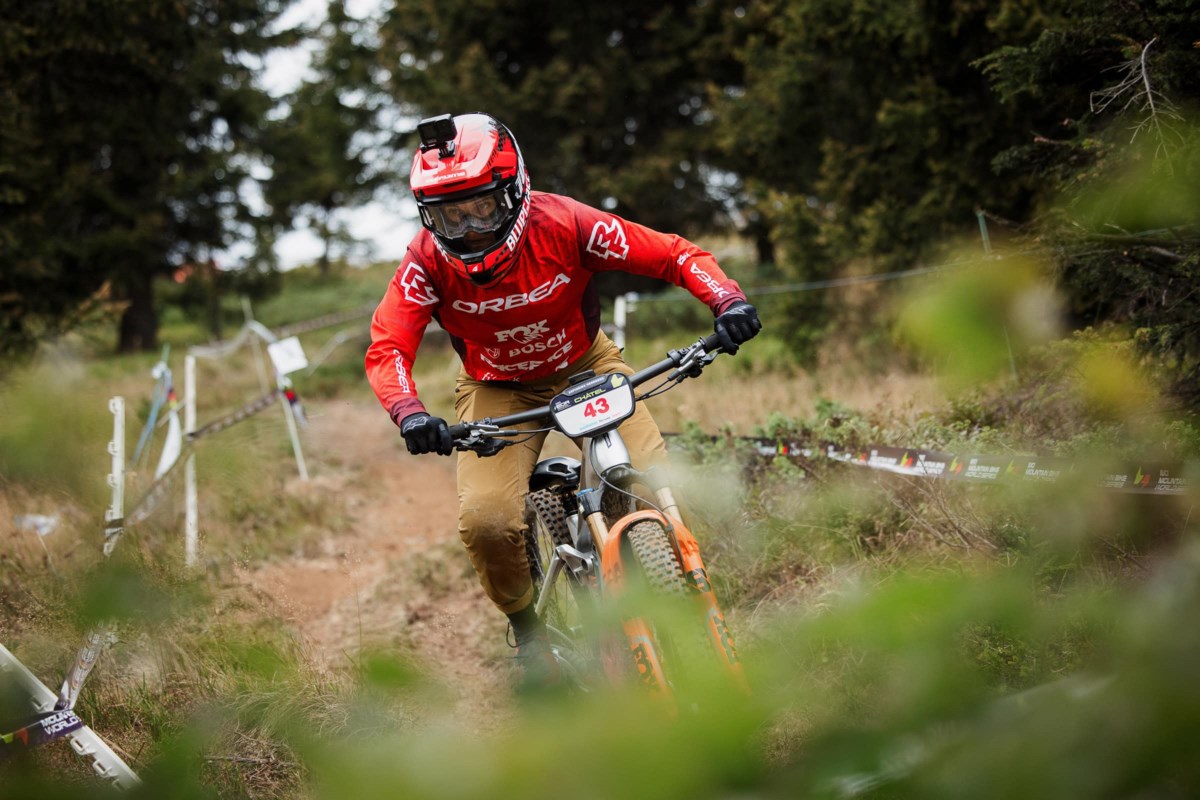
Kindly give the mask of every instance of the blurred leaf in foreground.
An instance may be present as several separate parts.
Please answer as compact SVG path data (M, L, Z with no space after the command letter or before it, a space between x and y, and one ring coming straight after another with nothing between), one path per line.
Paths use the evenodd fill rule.
M953 273L948 273L931 286L909 293L900 310L899 327L901 337L914 345L919 353L931 361L951 390L960 390L992 380L1019 367L1020 358L1031 346L1045 342L1058 332L1060 324L1059 304L1054 291L1038 263L1022 257L1012 257L1001 260L981 260Z

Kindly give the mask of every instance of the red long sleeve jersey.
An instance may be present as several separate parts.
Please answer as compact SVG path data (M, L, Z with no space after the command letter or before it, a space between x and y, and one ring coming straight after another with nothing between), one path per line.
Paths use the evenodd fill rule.
M678 236L662 234L562 196L532 192L526 241L512 270L497 283L482 289L457 272L438 251L428 230L422 230L411 243L372 319L372 340L364 360L368 379L383 406L397 423L410 414L423 411L410 368L429 320L436 319L448 334L470 377L484 381L525 381L547 376L567 367L590 348L600 326L599 298L591 280L595 272L617 270L660 278L686 288L718 314L745 297L736 283L722 272L712 255Z

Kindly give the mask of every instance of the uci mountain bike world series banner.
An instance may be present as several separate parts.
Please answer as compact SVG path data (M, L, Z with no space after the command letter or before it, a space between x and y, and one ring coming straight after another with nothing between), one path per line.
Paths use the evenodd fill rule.
M834 460L857 464L894 473L961 481L988 482L1006 481L1053 482L1069 478L1089 477L1095 473L1101 487L1137 493L1156 494L1184 494L1190 489L1189 482L1181 473L1183 469L1179 465L1133 464L1115 471L1096 471L1092 464L1078 464L1068 459L1027 456L952 455L934 451L888 447L877 447L854 451L839 451L829 446L825 455Z
M847 449L834 445L816 447L800 442L757 437L739 437L740 441L752 443L756 454L767 458L778 457L806 459L817 457L900 475L977 483L1020 482L1057 482L1061 480L1094 480L1103 488L1141 494L1180 495L1196 488L1196 480L1185 475L1189 470L1184 465L1149 462L1128 463L1116 468L1102 468L1093 463L1053 457L970 454L958 455L916 448L877 446Z

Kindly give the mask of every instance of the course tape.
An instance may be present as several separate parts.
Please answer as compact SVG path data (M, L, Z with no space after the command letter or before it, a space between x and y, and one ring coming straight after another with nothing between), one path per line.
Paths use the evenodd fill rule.
M209 345L201 345L190 347L187 353L199 358L217 359L226 357L241 348L250 338L252 331L249 326L243 326L234 338L225 342Z
M127 528L146 520L169 495L180 473L180 465L185 463L197 441L226 429L268 408L283 394L296 410L302 408L293 389L281 387L253 400L230 414L213 421L190 433L179 454L163 474L154 481L124 518L109 521L105 527L104 556L110 555L120 537Z
M972 454L954 454L916 448L873 446L847 450L831 444L815 446L801 441L756 437L733 437L733 441L746 442L757 456L765 458L784 457L803 460L821 457L834 461L907 476L978 483L1017 482L1047 483L1069 478L1094 476L1099 486L1106 489L1140 494L1181 495L1196 489L1196 482L1184 476L1185 466L1150 462L1128 464L1125 468L1109 472L1101 472L1069 459L1049 457ZM664 434L670 440L679 438L679 434Z
M18 749L22 749L63 737L69 738L72 749L79 755L90 758L96 774L120 789L130 790L140 783L138 776L117 754L70 710L54 710L57 696L39 680L4 646L0 644L0 681L21 687L30 699L35 716L13 729L0 731L0 759Z
M189 442L194 442L230 427L270 407L280 395L288 391L285 387L279 387L249 402L244 406L229 414L187 433L186 437Z
M372 315L377 307L377 302L339 312L335 312L303 322L283 326L275 331L276 335L281 339L294 335L340 324L349 321Z

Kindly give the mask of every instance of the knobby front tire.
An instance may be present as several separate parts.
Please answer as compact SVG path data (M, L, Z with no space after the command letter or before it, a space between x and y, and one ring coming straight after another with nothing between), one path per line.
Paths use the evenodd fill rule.
M632 557L638 565L652 597L662 599L669 624L655 626L655 636L660 663L669 683L678 690L682 685L697 680L705 671L720 668L709 640L703 616L693 600L693 592L680 565L670 536L661 523L646 519L635 524L626 535Z

